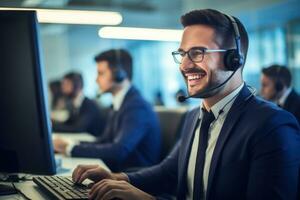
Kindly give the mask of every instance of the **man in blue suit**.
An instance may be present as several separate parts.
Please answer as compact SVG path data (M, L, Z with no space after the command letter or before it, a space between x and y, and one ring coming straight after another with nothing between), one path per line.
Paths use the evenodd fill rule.
M97 81L102 93L110 92L113 96L113 109L109 115L108 123L103 135L99 138L97 142L82 142L79 144L72 143L71 141L67 142L60 139L54 140L54 147L57 152L68 154L74 157L81 157L100 158L109 166L111 170L116 171L134 167L149 166L155 164L159 161L161 139L158 119L150 104L146 102L135 87L131 84L132 72L132 59L129 53L122 49L112 49L99 54L95 58L98 74Z
M110 199L114 198L135 200L136 199L162 199L161 194L167 194L176 195L177 199L210 200L232 200L251 199L255 200L278 199L296 200L299 184L300 140L299 129L296 119L289 113L263 100L256 98L243 81L242 72L248 50L248 37L245 28L238 19L210 9L192 11L182 16L181 21L184 27L180 48L172 53L176 62L180 64L180 70L186 82L190 97L199 97L203 99L202 105L187 114L182 134L182 138L167 158L157 165L134 173L110 173L96 166L78 166L73 173L73 181L81 182L88 177L95 181L89 196L95 199ZM179 97L183 100L189 97Z
M264 99L275 103L282 108L290 112L295 116L300 124L300 96L295 90L292 86L292 75L288 68L285 66L274 64L270 66L262 69L261 82L261 94Z

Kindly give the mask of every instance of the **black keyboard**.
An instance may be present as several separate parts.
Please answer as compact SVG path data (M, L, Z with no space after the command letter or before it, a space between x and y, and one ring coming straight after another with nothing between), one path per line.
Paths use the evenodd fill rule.
M87 186L80 184L81 185L76 184L72 181L71 177L57 176L39 176L37 177L33 177L33 182L37 184L40 187L49 195L51 195L51 199L64 200L73 200L84 199L88 199L88 194L89 190Z

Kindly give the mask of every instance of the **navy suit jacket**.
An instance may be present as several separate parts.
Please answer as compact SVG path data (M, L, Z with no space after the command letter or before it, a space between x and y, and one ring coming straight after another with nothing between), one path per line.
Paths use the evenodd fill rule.
M83 157L100 158L108 165L111 170L116 171L132 167L149 166L155 164L159 161L161 142L161 137L158 119L152 108L152 106L144 100L138 91L132 86L127 93L118 112L116 112L113 118L108 121L107 127L104 132L102 137L97 142L89 143L81 143L80 145L76 145L72 150L71 155L77 157Z
M295 116L299 123L300 123L300 96L294 91L296 90L292 90L290 94L288 96L283 106L283 110L284 109L290 112Z
M69 118L64 122L56 122L54 121L52 125L54 133L55 132L87 132L92 134L96 136L103 132L105 125L105 119L102 115L100 109L95 101L91 100L86 97L85 97L82 103L82 104L78 110L72 110L71 109Z
M207 200L235 200L251 199L255 200L280 199L293 200L297 199L297 192L299 185L300 139L299 126L294 116L274 105L253 96L245 85L239 94L228 114L222 128L216 145L214 151L211 163L208 181L207 196ZM181 140L167 158L158 165L143 170L135 173L128 173L129 178L131 183L141 189L152 194L172 193L176 192L177 199L185 199L187 191L187 167L197 120L199 116L199 107L189 113L186 118L184 126Z

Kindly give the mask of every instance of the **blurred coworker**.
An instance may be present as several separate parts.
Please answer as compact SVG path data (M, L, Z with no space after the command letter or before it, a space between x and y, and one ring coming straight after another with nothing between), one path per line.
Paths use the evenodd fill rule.
M83 79L81 74L74 72L70 72L64 76L61 85L62 92L64 96L65 100L65 108L68 112L68 117L65 121L61 122L54 120L52 122L53 132L86 132L90 133L94 135L98 135L102 133L104 128L105 122L103 117L101 116L100 109L96 102L84 96L83 91Z
M57 152L64 153L76 157L81 157L100 158L109 166L111 170L116 171L132 167L145 166L153 165L159 161L161 140L158 119L149 103L146 102L136 88L131 84L132 74L132 59L129 53L122 49L112 49L99 54L95 58L97 65L97 69L98 75L96 80L103 94L104 93L111 93L113 96L113 109L108 119L108 123L103 135L95 142L84 143L76 144L60 140L54 140L54 147Z
M64 109L65 105L64 96L62 92L61 85L61 81L59 80L54 80L49 83L49 87L51 94L50 93L51 99L51 100L50 104L51 110L60 110Z
M275 103L284 109L292 113L297 119L300 123L300 97L291 86L292 77L290 72L288 68L284 66L278 65L272 65L262 69L261 84L261 94L264 99L271 101Z

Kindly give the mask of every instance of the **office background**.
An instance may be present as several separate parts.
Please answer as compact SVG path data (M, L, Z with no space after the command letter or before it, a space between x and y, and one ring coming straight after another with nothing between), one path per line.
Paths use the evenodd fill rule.
M245 80L259 91L260 75L261 68L274 63L287 65L293 73L293 85L298 92L300 89L300 0L228 0L224 1L218 0L99 0L57 0L53 1L47 0L14 0L6 1L0 1L0 7L16 7L70 9L117 11L123 16L123 21L119 26L151 28L181 29L179 17L189 10L201 8L214 8L233 15L239 17L246 27L250 38L250 46L244 73ZM124 48L129 50L134 58L134 75L133 82L141 92L147 100L154 103L157 92L161 92L163 101L167 107L176 107L175 93L181 88L186 88L179 72L178 67L173 61L171 52L178 49L179 42L171 42L136 40L106 39L98 37L99 25L40 24L40 32L42 47L42 56L44 63L46 75L48 82L62 77L67 72L74 70L83 74L85 84L84 93L91 98L95 97L98 91L96 81L96 71L94 56L100 52L112 48ZM105 104L109 101L109 97L105 96L100 101Z

